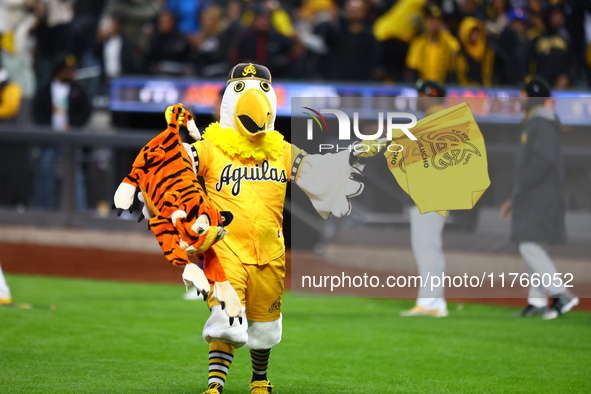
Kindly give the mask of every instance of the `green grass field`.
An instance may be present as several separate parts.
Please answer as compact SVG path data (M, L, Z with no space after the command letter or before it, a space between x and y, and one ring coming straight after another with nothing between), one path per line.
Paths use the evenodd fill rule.
M411 301L360 299L297 299L286 295L284 301L284 341L272 351L270 373L277 394L306 393L591 393L591 313L573 312L553 321L510 318L514 309L470 304L459 310L452 303L450 317L442 319L397 317L400 311L411 306ZM54 311L0 308L0 393L202 393L207 373L207 347L199 333L208 313L203 301L182 301L183 286L139 284L7 275L15 302L55 304ZM238 349L224 393L248 393L250 365L247 350Z

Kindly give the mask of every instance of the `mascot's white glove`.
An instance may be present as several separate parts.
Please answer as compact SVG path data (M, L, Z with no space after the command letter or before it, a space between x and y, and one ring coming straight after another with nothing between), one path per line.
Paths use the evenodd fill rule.
M364 166L355 159L350 163L350 153L347 149L338 153L306 155L303 159L295 183L307 194L316 210L323 218L328 219L331 214L337 217L349 216L352 208L349 199L358 195L363 191L364 184L352 178L353 174L361 174Z
M208 294L210 289L210 285L202 269L195 264L191 263L186 264L182 277L185 286L194 286L197 290L198 294L203 294L204 299L207 300Z

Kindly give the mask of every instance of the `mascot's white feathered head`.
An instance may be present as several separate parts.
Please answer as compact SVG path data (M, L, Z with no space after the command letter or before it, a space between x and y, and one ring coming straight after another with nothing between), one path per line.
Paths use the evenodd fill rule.
M257 141L267 133L273 131L276 116L277 100L276 95L271 85L271 74L265 66L249 63L239 63L230 71L226 89L223 96L220 113L220 127L234 129L252 141Z

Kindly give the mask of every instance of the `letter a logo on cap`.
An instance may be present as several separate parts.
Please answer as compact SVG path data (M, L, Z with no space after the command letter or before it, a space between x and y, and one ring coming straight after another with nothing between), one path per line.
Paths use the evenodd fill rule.
M253 64L249 64L249 65L245 67L242 74L243 76L247 76L249 74L256 75L256 69Z

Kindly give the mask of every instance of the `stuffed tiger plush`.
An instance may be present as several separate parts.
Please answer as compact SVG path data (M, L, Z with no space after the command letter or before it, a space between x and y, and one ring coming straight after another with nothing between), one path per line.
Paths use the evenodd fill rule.
M149 228L154 233L165 256L173 265L186 267L183 276L186 285L194 285L206 298L210 288L209 281L214 282L213 297L225 307L226 312L232 321L234 317L240 317L242 309L238 295L229 283L218 257L210 246L225 236L225 227L232 221L232 215L228 212L218 212L198 181L194 171L192 162L183 146L179 131L180 126L192 121L192 116L178 104L173 107L171 119L167 129L153 139L141 149L132 166L132 170L119 185L114 198L114 208L118 209L118 216L124 210L131 209L137 188L141 189L137 197L145 204L141 214L149 219ZM204 271L188 260L188 254L197 254L204 262Z

